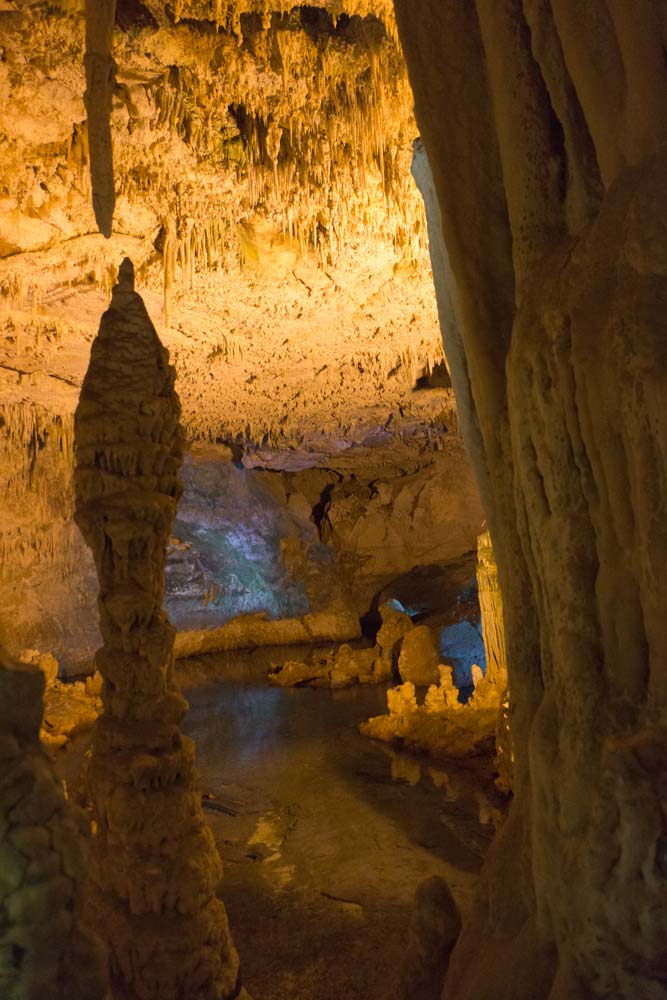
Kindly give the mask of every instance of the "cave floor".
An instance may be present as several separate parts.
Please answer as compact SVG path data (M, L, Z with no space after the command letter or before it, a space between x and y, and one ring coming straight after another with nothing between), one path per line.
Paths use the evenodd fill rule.
M191 705L185 728L196 741L205 799L205 810L226 867L222 892L241 959L244 982L255 1000L352 1000L388 1000L395 996L395 982L405 942L415 888L421 880L436 873L445 877L464 911L468 907L482 861L502 807L489 782L475 769L433 767L424 760L397 753L358 734L359 722L385 709L385 688L354 688L340 691L271 688L265 680L272 650L257 650L252 654L216 654L183 663L187 672L218 673L218 679L185 690Z

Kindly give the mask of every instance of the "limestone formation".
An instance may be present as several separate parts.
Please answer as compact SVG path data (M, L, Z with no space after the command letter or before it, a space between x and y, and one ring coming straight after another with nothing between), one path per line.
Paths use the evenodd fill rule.
M461 930L461 916L457 905L446 882L438 876L432 876L418 886L415 896L415 908L410 924L405 958L401 973L399 992L400 1000L440 1000L442 985L451 952Z
M95 557L100 587L99 608L103 645L95 658L103 679L103 714L95 729L88 775L97 831L89 877L88 918L108 942L113 983L142 1000L221 1000L236 994L238 959L229 934L224 904L215 896L223 870L211 834L203 819L194 769L194 747L178 728L187 706L173 684L173 629L162 609L165 551L181 488L179 476L183 447L179 402L174 389L174 371L135 288L132 263L124 259L109 308L102 318L75 418L76 519Z
M412 621L409 615L392 601L381 604L379 610L382 624L377 634L376 641L379 648L382 665L382 673L387 680L398 674L398 661L404 637L413 629Z
M86 0L86 48L85 59L86 81L85 104L88 117L88 144L89 148L93 206L99 230L106 238L111 236L115 199L111 121L112 101L115 82L115 65L112 54L112 43L117 0Z
M452 391L443 387L414 391L422 375L444 361L428 262L424 209L409 173L414 125L412 98L389 3L279 3L267 13L259 0L232 2L118 2L112 39L110 4L78 0L0 3L0 142L0 578L0 625L9 625L7 641L54 651L67 675L90 668L99 637L91 609L95 569L72 519L72 421L92 339L123 255L131 255L146 303L177 369L185 434L198 445L232 441L248 464L291 472L294 459L322 476L334 467L329 515L317 528L345 565L341 581L353 591L354 613L296 617L283 632L270 613L223 629L191 627L182 651L213 649L244 642L353 638L357 619L388 580L427 560L444 561L470 549L484 515L461 443ZM99 235L90 203L105 191L106 232L114 186L117 194L111 238ZM85 52L96 89L85 101ZM327 505L319 489L310 506Z
M378 683L384 679L378 647L354 649L349 644L345 644L324 654L313 654L308 661L289 660L280 665L274 665L268 676L270 683L285 687L303 686L340 688L363 684Z
M100 940L83 925L84 840L89 834L84 815L66 801L62 782L57 778L39 740L45 680L39 665L13 661L0 649L0 904L2 915L0 930L0 993L4 1000L105 1000L107 992L106 957Z
M483 636L486 658L485 676L487 680L504 688L507 683L507 665L502 600L495 557L493 551L490 534L487 530L478 537L478 553L477 572L478 592Z
M500 691L500 707L496 737L496 764L498 771L498 786L508 792L512 786L514 755L510 724L509 701L509 690L502 597L498 576L498 571L490 535L487 530L478 537L477 582L486 659L485 679L488 686L493 688L493 697L497 697Z
M438 681L439 654L430 628L425 625L420 625L413 628L406 633L402 641L398 662L398 672L403 682L409 681L418 686L428 686Z
M477 684L475 692L465 705L460 702L458 690L453 683L451 666L440 664L438 669L439 679L417 698L415 685L409 680L387 691L387 713L371 718L359 727L362 733L375 739L421 753L427 753L436 759L443 760L493 754L500 705L486 687L480 669L472 671Z
M667 552L663 516L667 462L666 265L667 200L665 20L663 4L540 0L423 2L396 0L397 21L415 97L416 116L432 172L454 287L453 301L468 369L451 378L470 378L472 411L462 426L479 426L481 447L470 449L485 497L503 597L515 761L514 800L510 816L488 858L478 901L454 949L443 995L459 1000L602 997L651 1000L665 994L667 911L663 867L666 737L665 602L661 581ZM507 975L496 975L500 956Z

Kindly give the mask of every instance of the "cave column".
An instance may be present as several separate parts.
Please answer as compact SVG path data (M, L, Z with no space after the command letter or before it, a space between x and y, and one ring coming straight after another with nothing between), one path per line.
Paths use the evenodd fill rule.
M230 938L224 905L215 897L223 869L211 833L204 820L195 776L193 744L180 731L187 705L172 681L174 631L162 608L166 548L181 488L179 476L183 447L179 402L174 387L175 373L138 294L134 290L132 264L124 260L109 308L102 318L75 417L75 456L76 520L94 554L100 586L99 609L103 645L95 659L103 680L103 713L95 729L88 775L97 829L90 873L89 919L108 942L114 987L142 1000L221 1000L237 995L238 958Z

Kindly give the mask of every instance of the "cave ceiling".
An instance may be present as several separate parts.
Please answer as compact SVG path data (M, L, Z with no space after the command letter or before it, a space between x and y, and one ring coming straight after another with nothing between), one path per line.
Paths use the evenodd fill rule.
M118 0L113 45L116 72L111 121L116 201L112 239L97 234L91 203L84 64L84 13L82 0L4 2L0 6L0 145L0 300L2 397L6 405L36 407L70 420L93 333L124 254L132 256L142 293L177 366L187 432L191 438L226 439L241 436L257 444L300 445L318 429L347 440L355 426L385 425L388 421L437 422L443 400L411 393L416 380L442 356L428 261L423 210L409 171L415 130L408 78L396 37L391 4L321 2L309 4Z

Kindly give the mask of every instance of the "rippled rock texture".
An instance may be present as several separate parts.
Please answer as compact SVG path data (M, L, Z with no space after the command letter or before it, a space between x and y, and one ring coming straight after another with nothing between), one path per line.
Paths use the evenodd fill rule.
M194 746L179 729L188 706L173 683L174 630L162 608L166 547L182 487L179 477L183 448L179 401L174 388L175 372L135 289L131 261L124 260L108 311L103 315L75 417L76 519L95 559L100 588L99 609L103 645L95 657L103 681L103 713L95 729L88 775L96 826L87 904L88 918L109 946L112 977L117 986L144 1000L223 1000L237 992L238 958L230 938L225 910L216 893L222 873L221 862L202 814L194 767Z
M667 124L664 5L528 0L424 3L418 18L409 0L396 0L397 19L415 95L416 113L433 177L454 287L453 295L474 409L468 416L473 459L488 513L503 595L515 763L513 810L489 857L476 912L466 922L449 967L443 995L457 1000L604 997L650 1000L665 995L667 919L664 866L667 717L665 595L662 577L667 551L664 516L667 476L666 240Z
M0 990L5 1000L38 1000L47 996L59 1000L104 1000L107 994L106 956L101 942L83 923L83 886L85 875L84 843L90 832L84 814L67 802L63 786L40 742L45 676L38 664L16 662L0 649L0 900L3 916L0 932Z

